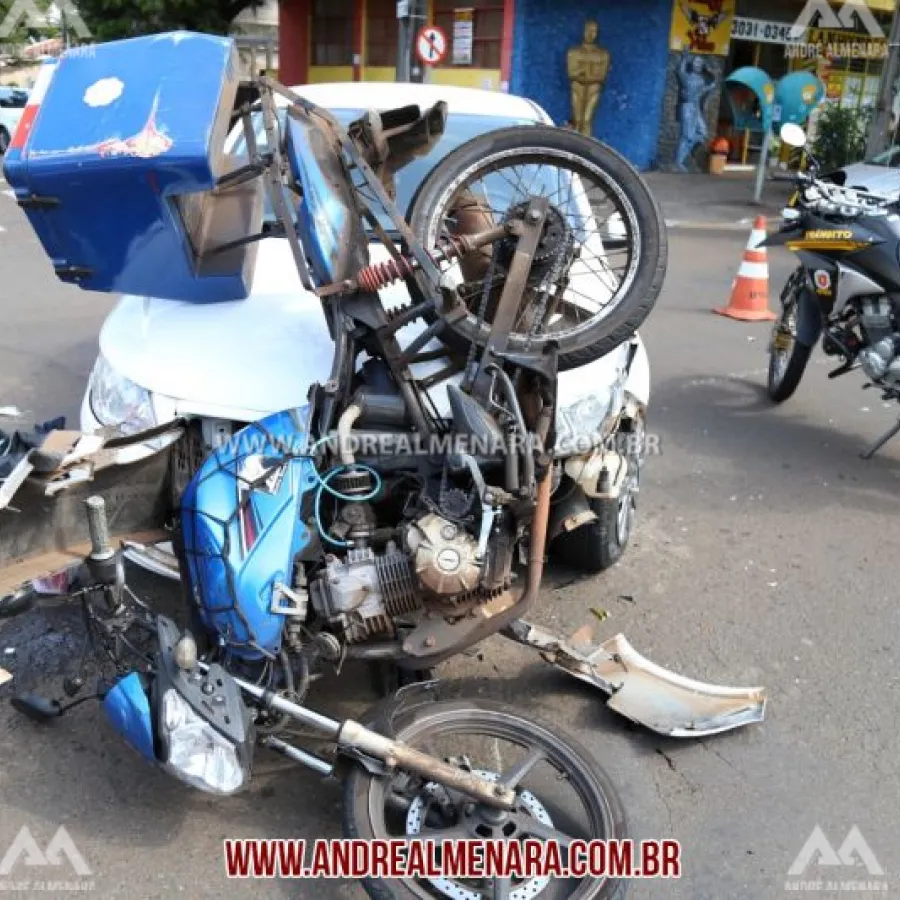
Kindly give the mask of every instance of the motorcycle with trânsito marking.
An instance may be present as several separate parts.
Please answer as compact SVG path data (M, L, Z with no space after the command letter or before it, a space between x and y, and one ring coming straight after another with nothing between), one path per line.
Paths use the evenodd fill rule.
M796 254L800 263L782 289L780 310L769 347L768 393L773 402L782 403L793 395L801 381L815 345L821 339L824 354L834 358L837 366L828 374L833 379L859 369L867 378L866 388L878 390L885 401L900 401L900 240L900 198L883 196L844 187L827 179L807 150L810 164L806 172L774 176L778 180L792 180L797 189L783 215L782 228L763 243L768 247L784 246ZM791 147L805 147L806 136L800 127L789 123L782 129L782 137ZM869 460L900 431L900 421L860 455Z
M554 453L557 373L584 364L628 339L651 311L661 287L666 251L664 224L643 180L622 158L595 140L543 125L519 127L483 134L445 157L425 180L407 222L392 201L392 174L442 133L446 105L368 113L345 129L325 111L266 77L242 83L245 100L235 110L237 51L232 39L180 33L101 44L90 54L63 54L23 147L6 161L5 172L60 277L90 290L128 291L190 304L240 300L246 293L266 190L304 287L318 296L335 344L331 378L310 388L308 404L257 421L210 454L182 494L175 544L186 604L186 625L158 613L128 585L117 529L135 524L136 507L125 502L141 481L106 469L85 487L87 555L49 579L55 593L81 604L87 632L105 668L95 693L116 730L148 761L195 788L227 796L247 786L259 744L323 775L344 777L344 831L354 838L542 840L567 848L573 839L625 837L625 812L603 768L575 739L508 704L435 700L433 668L495 634L534 650L555 667L604 691L614 711L663 735L684 738L716 734L763 719L765 691L703 684L666 671L640 656L621 635L598 645L558 637L528 622L541 588L551 496L564 482ZM627 885L616 879L455 881L405 878L363 882L372 897L621 897ZM332 719L306 705L318 677L363 661L394 674L387 704L358 721ZM51 516L52 533L77 529L71 492L49 514L44 496L30 511L26 495L0 524L2 547L40 543L40 515ZM437 406L411 368L434 337L444 342L446 406ZM22 692L13 698L16 708L36 721L51 721L79 702ZM0 601L0 613L23 613L46 592L46 580L31 581ZM247 154L224 160L217 149L236 114L245 124ZM403 279L414 302L388 316L377 289ZM417 318L429 323L422 337L401 351L395 333ZM604 245L602 222L616 214L626 226L615 247ZM384 242L390 261L368 265L369 234ZM255 143L252 110L261 109L268 138L264 152ZM127 86L117 106L105 103L117 80ZM96 97L96 109L71 111L80 96ZM288 99L287 116L276 116L275 95ZM67 696L83 690L83 679L67 679ZM113 189L119 202L97 205Z

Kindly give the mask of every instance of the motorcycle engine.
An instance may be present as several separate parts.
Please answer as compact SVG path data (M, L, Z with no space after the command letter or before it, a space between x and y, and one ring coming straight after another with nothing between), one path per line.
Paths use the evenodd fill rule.
M349 549L342 558L332 554L327 557L324 574L310 582L310 597L315 611L352 644L377 635L393 633L395 619L419 611L428 599L441 598L449 600L475 590L481 581L482 563L477 559L477 541L460 526L434 513L429 513L402 526L403 550L394 542L389 543L384 552L377 553L370 547Z
M866 300L861 305L860 321L869 344L858 355L859 364L870 381L892 388L900 385L900 339L893 313L893 308L889 300L883 298L875 300Z

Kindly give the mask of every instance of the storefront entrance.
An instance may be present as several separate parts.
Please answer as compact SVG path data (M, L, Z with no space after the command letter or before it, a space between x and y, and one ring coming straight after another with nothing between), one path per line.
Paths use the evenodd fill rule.
M811 26L800 40L791 36L791 29L806 5L802 0L793 0L768 3L763 0L739 0L733 24L730 48L726 63L725 76L744 66L760 67L775 81L792 72L808 71L816 75L826 86L826 100L857 111L862 115L876 103L885 56L888 52L887 39L895 0L868 0L867 4L885 36L881 38L850 29L828 30ZM722 98L718 133L729 138L731 143L729 163L751 167L757 163L762 143L762 134L749 132L735 132L731 122L729 104ZM817 111L809 124L814 134Z
M354 81L393 81L395 77L399 33L396 0L280 0L280 52L281 78L291 84ZM433 83L459 85L498 90L509 78L514 0L428 0L427 22L441 27L447 35L450 49L446 59L436 66L425 68L425 80Z

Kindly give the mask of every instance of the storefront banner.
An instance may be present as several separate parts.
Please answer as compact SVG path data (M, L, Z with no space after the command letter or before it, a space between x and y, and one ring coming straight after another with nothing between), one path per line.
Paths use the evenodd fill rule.
M726 56L729 51L736 0L675 0L670 37L670 50L677 52L688 51L692 53Z
M452 65L471 65L473 60L474 20L474 8L458 8L454 10L452 41Z
M732 40L777 44L791 46L791 51L806 51L802 53L791 53L791 57L836 57L882 59L888 55L888 40L844 29L807 28L804 33L797 36L791 33L796 24L736 16L733 20L731 35Z

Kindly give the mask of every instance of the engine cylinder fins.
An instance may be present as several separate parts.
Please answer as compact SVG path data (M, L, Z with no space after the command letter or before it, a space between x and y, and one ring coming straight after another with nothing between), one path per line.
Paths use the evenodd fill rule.
M376 557L375 563L386 609L392 617L414 612L421 607L414 575L409 557L400 550L393 548L381 556Z
M409 558L394 545L389 545L385 554L376 555L371 548L352 548L343 559L333 555L328 558L324 575L310 584L310 597L317 612L330 623L332 629L346 642L352 644L377 636L394 633L394 616L416 611L421 605L420 592L417 587Z

